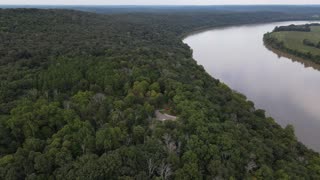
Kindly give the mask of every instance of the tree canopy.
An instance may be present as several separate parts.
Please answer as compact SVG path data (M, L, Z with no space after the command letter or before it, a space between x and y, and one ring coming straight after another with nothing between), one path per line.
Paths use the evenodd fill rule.
M185 33L200 28L280 20L307 19L311 17L300 14L253 12L201 12L143 13L109 14L105 15L69 10L7 9L1 9L0 15L0 179L255 179L320 179L320 155L308 149L296 139L292 125L283 128L261 110L255 109L253 103L240 94L233 91L224 84L208 75L192 58L192 53L189 47L180 40ZM159 121L155 119L154 111L168 106L178 118L174 121Z

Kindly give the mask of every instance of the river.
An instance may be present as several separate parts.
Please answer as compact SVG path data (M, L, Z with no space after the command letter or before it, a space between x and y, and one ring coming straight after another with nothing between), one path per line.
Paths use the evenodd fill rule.
M320 75L319 68L313 67L301 62L282 57L267 49L263 43L263 34L272 31L275 26L279 26L293 24L304 24L309 22L297 21L299 22L281 22L230 27L208 30L190 35L183 40L187 44L193 49L193 56L196 61L203 66L209 74L225 83L233 89L247 96L248 99L254 102L256 107L266 110L268 116L272 117L283 127L290 123L294 126L296 135L301 142L316 151L320 152Z

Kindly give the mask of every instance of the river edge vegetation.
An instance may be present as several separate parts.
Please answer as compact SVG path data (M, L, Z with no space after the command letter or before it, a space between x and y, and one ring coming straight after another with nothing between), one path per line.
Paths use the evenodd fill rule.
M166 13L123 13L105 15L69 10L7 9L1 9L0 14L0 75L1 81L0 92L0 179L320 179L320 156L297 141L292 125L282 128L270 117L266 117L263 110L255 109L253 103L240 94L234 92L224 84L211 77L193 60L191 49L180 40L183 35L199 28L277 21L314 19L314 15L301 13L261 12L205 12L190 11ZM177 120L160 122L154 119L154 111L162 108L170 108L171 112L177 116Z
M270 47L291 55L302 58L306 60L309 60L315 63L320 64L320 24L314 23L313 24L297 25L293 25L277 27L270 33L266 33L263 38L266 46Z

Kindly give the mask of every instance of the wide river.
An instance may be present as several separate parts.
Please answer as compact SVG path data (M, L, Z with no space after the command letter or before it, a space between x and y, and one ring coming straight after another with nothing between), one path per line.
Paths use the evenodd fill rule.
M186 37L183 41L193 49L193 57L199 64L203 65L207 72L215 78L219 79L228 85L233 89L247 96L249 100L253 101L256 107L266 110L267 114L272 117L280 124L284 126L291 123L295 128L296 135L301 142L320 153L320 72L315 68L307 65L278 55L266 48L263 43L263 34L272 31L275 26L294 24L304 24L309 22L297 21L299 22L280 22L264 24L248 25L214 29L196 33Z

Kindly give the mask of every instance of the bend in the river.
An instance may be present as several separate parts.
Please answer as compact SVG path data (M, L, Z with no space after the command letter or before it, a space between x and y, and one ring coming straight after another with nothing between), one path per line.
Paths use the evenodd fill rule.
M299 21L297 22L282 22L222 28L209 30L188 36L183 41L189 45L193 50L193 54L194 58L199 64L203 65L208 73L226 83L233 89L245 95L256 104L257 108L265 109L267 113L283 126L291 124L295 127L295 131L298 139L309 147L320 152L320 92L320 73L311 63L292 60L287 57L282 57L265 47L263 41L263 34L272 31L275 26L279 26L293 24L300 24L311 23L306 21Z

